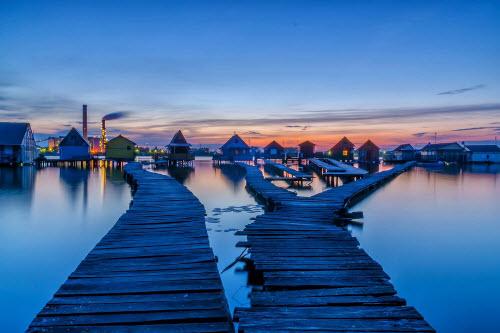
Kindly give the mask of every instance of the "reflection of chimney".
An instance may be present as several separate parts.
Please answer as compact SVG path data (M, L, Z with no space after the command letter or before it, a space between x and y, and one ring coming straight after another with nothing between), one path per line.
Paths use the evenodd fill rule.
M106 131L105 120L106 119L102 118L101 131L100 149L101 153L104 153L105 151L105 147L107 140L106 135Z
M83 111L82 128L83 126L82 130L84 139L86 140L88 139L88 135L87 118L87 106L85 103L83 106Z

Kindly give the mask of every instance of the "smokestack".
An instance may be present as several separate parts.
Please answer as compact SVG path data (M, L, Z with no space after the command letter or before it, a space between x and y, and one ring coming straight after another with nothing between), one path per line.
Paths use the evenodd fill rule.
M88 139L88 135L87 118L87 106L85 103L83 106L83 111L82 109L83 114L82 125L83 128L82 129L84 139L86 140Z
M101 132L100 149L101 153L105 153L105 148L107 141L106 135L106 131L105 118L102 118L101 128Z

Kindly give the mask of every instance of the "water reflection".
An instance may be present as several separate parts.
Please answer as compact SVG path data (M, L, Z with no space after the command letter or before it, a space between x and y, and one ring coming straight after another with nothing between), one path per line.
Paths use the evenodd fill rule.
M80 192L82 193L82 197L84 210L85 212L88 204L88 186L89 170L82 168L60 168L60 178L62 182L66 187L68 195L72 202L76 204L77 199Z
M396 288L409 304L415 306L439 332L499 332L496 314L500 312L500 306L497 301L500 296L500 255L500 222L500 188L498 166L472 165L464 168L447 167L437 170L417 168L398 177L355 206L352 210L362 210L365 216L363 229L351 229L360 241L362 247L380 263L392 278Z
M367 171L371 174L372 173L379 172L381 168L381 165L378 163L358 163L357 167L363 169Z
M121 170L100 168L89 169L67 168L47 168L38 170L32 167L0 168L0 302L1 326L4 332L22 332L36 314L50 298L60 285L128 207L130 200L130 187L124 182Z
M196 195L203 204L207 212L206 225L209 236L210 243L218 260L218 268L220 272L227 268L241 254L243 249L235 247L237 242L246 240L246 237L234 235L235 231L242 230L256 216L263 213L263 209L245 189L245 174L242 169L231 165L213 166L211 160L196 160L194 166L196 171L185 181L185 186ZM237 306L249 306L248 296L250 289L246 272L242 271L243 263L239 263L222 273L221 276L231 311ZM177 177L175 172L171 170L157 169L156 172L163 173L170 173L173 177Z
M168 167L160 167L156 169L159 170L163 170L163 172L169 174L182 184L185 184L191 176L195 171L196 170L192 167L185 167L187 166L177 167L172 166Z
M8 207L11 205L22 205L27 211L31 207L33 196L34 186L36 179L36 170L30 167L8 168L0 168L0 206Z

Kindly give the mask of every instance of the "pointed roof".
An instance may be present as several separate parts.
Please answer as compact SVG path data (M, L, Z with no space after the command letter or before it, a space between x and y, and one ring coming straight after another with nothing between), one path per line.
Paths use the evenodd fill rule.
M330 150L335 150L340 148L341 147L348 146L352 149L356 146L345 136L340 140L340 141L333 146Z
M83 138L77 130L73 127L59 144L59 147L70 146L89 146L88 142Z
M274 140L266 146L265 145L264 149L269 149L274 148L282 150L285 148L276 141Z
M223 149L232 149L230 148L248 149L249 147L243 140L239 135L235 134L220 148Z
M191 146L187 141L184 136L180 129L178 130L168 145L168 147L189 147Z
M315 144L308 140L306 141L305 141L301 143L298 145L299 147L308 146L315 146Z
M108 144L113 143L115 141L119 140L123 140L129 143L130 144L135 146L136 144L136 143L125 137L120 134L118 136L108 141Z
M24 138L26 132L30 126L29 123L2 122L0 122L0 145L21 145Z
M370 148L380 149L379 147L370 140L367 140L362 146L358 148L358 152L360 150L372 149Z

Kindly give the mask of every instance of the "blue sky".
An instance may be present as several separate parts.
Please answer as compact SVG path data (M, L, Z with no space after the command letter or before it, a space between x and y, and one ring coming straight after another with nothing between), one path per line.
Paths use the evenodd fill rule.
M488 139L500 132L500 5L498 1L464 2L406 1L228 1L224 2L168 1L0 1L0 121L30 121L35 131L42 134L65 133L70 125L79 127L81 104L89 104L89 119L97 123L105 113L130 110L130 117L108 124L110 130L131 136L140 144L164 144L180 126L194 143L218 143L235 131L259 143L277 137L288 145L304 139L313 139L326 146L345 134L362 143L368 136L383 143L428 141L437 131L442 139ZM91 133L98 133L98 123L91 125Z

